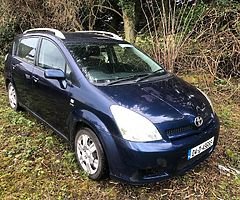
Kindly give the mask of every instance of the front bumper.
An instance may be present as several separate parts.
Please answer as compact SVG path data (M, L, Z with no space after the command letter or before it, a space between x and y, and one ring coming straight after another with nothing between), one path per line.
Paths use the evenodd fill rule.
M209 156L213 151L217 143L219 132L219 122L216 115L213 125L203 132L199 134L190 136L173 141L152 142L140 143L127 141L118 137L111 138L107 145L107 153L110 175L113 178L134 184L142 184L159 181L177 175L182 174L191 169ZM214 136L214 145L195 157L189 160L187 159L188 150L204 142Z

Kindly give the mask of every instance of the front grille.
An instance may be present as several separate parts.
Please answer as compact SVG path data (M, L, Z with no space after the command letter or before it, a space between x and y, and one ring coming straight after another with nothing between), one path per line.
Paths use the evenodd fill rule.
M198 128L193 124L192 124L185 126L179 127L168 129L165 132L166 135L172 140L176 140L181 138L186 137L190 135L197 134L200 132L202 132L209 128L213 125L213 118L210 116L205 116L204 120L204 124L200 127Z
M175 128L170 129L166 130L166 132L165 133L169 136L175 135L176 134L185 132L193 130L195 128L191 125L187 126Z

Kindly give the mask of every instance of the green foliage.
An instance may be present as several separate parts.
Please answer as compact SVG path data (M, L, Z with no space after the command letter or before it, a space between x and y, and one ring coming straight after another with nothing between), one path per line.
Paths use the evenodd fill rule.
M134 5L136 2L136 0L118 0L118 5L120 6L124 9L130 9L131 7L130 6Z
M228 106L221 107L221 111L220 109L218 113L219 115L222 120L222 121L224 124L225 125L228 127L230 127L234 124L233 123L231 119L232 107L231 105L226 105Z
M6 116L9 121L14 125L21 125L26 127L31 128L35 125L35 122L32 121L23 116L21 112L17 113L12 112L10 111L11 112L6 112Z
M46 136L46 146L49 148L53 148L54 146L54 138L52 136L48 136L47 138Z
M76 163L75 154L73 152L65 151L62 157L62 161L64 165L68 167L70 166L77 167Z
M182 20L180 28L181 31L184 31L184 34L187 34L191 32L194 27L194 26L198 26L199 18L200 20L203 16L205 12L208 8L208 6L204 3L201 1L199 1L196 6L190 6L185 8L184 13L181 8L180 10L179 8L175 11L177 12L176 16L181 16L181 13L178 12L182 12L182 16L184 20ZM183 29L187 28L186 29L186 30ZM188 26L186 25L189 24ZM178 29L177 31L179 31Z
M3 73L4 65L4 56L1 56L0 54L0 73Z
M118 0L118 5L121 7L125 14L127 14L128 17L134 18L135 14L135 8L136 0Z
M9 50L9 48L13 39L14 39L15 31L15 24L11 22L7 23L9 24L4 24L0 25L0 54L6 54Z
M236 167L238 169L240 169L240 152L236 152L228 148L226 151L227 152L225 152L231 163L231 166Z
M237 4L240 2L237 0L215 0L213 3L216 5L223 7L226 6L227 7L231 4Z

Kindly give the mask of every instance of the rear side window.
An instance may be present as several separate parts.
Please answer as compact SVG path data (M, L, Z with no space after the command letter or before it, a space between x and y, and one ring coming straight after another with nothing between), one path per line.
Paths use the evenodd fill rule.
M36 50L38 43L39 39L37 38L25 38L23 39L19 42L17 50L16 55L17 56L23 59L24 60L28 61L26 62L34 63L35 56L36 52Z
M54 45L51 41L44 39L43 38L41 45L39 57L39 67L46 68L53 68L60 69L64 72L65 72L66 62L65 58L55 44Z

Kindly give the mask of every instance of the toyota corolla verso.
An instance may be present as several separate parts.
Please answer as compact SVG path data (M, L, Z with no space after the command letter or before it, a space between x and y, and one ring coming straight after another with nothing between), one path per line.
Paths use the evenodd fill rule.
M166 70L148 56L115 34L101 31L85 31L64 33L55 29L39 28L25 31L22 35L16 37L10 51L5 60L5 79L8 92L10 106L15 110L23 108L45 123L70 143L74 147L77 161L82 169L86 172L91 179L98 180L109 174L111 177L135 184L139 184L162 180L171 176L183 173L197 165L211 154L217 143L219 131L219 120L208 97L200 90L189 84Z

